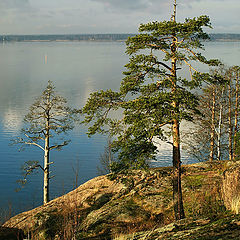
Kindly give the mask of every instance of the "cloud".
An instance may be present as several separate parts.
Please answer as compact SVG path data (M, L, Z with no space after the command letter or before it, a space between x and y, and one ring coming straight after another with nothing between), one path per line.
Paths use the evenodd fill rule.
M135 10L142 9L149 7L149 5L151 1L145 0L120 0L122 1L116 0L90 0L92 1L104 4L106 8L121 9Z
M173 8L173 6L174 0L121 0L89 0L89 1L98 3L103 5L105 9L105 12L113 11L123 15L126 13L131 12L134 14L138 12L143 12L145 13L157 15L161 17L160 15L164 15L165 18L168 12L170 15ZM196 3L201 3L207 0L180 0L182 1L177 1L178 8L183 8L192 9L195 2ZM225 0L213 0L211 1L218 2L227 1Z
M100 33L109 32L113 33L126 32L136 32L140 23L145 23L153 21L161 21L170 19L172 13L174 0L0 0L0 29L5 34L16 34L73 33ZM239 0L178 0L177 20L182 21L187 17L193 17L205 14L209 16L214 24L213 27L218 27L219 31L221 25L223 32L234 31L238 32L239 27L230 28L222 23L222 18L229 26L240 21L239 17L238 8L234 7L239 5Z
M168 1L164 0L91 0L89 1L100 3L104 5L105 9L110 9L115 11L119 11L123 14L124 14L123 10L128 12L129 11L136 12L140 11L141 12L155 12L157 9L158 13L159 13L167 10L167 6L168 7L172 4Z
M0 0L0 7L2 10L7 9L19 9L28 7L30 4L29 5L29 0Z
M117 9L122 10L120 9L129 10L139 10L144 9L142 10L150 9L158 11L160 11L162 7L173 5L174 1L158 0L92 0L90 1L101 3L105 5L105 8L109 8L117 10ZM179 2L178 5L187 4L185 3L189 4L192 2L198 2L203 0L182 0L180 4Z

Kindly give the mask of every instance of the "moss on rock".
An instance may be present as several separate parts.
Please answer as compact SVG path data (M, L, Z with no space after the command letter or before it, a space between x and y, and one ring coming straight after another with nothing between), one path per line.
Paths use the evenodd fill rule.
M223 184L226 179L226 175L230 180L231 175L240 170L240 164L223 162L218 163L202 163L183 166L182 180L183 188L183 196L184 204L187 220L185 221L174 223L174 217L172 199L172 168L170 167L151 169L147 171L134 170L129 172L124 175L118 174L114 180L110 180L108 176L103 176L93 179L71 192L40 207L18 215L14 217L4 224L5 227L21 229L32 234L32 240L42 238L43 240L72 239L111 239L115 236L123 234L135 232L134 239L142 239L139 237L148 235L146 239L187 239L187 233L190 239L197 235L201 240L200 232L208 239L207 232L209 232L209 236L214 237L214 231L227 233L226 228L238 229L238 223L232 224L232 216L228 218L229 222L225 222L226 214L226 196L230 197L234 195L239 188L236 181L235 193L229 193L230 189L225 188L225 192L223 192ZM199 217L204 220L198 221ZM219 222L223 219L224 224ZM151 231L146 231L150 229L156 229ZM225 199L222 193L226 194Z

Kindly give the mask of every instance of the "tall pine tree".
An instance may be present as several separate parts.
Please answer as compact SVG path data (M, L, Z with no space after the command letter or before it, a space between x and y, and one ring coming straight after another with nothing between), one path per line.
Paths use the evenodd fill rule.
M139 25L139 34L128 39L126 43L127 47L126 51L130 58L129 62L126 66L125 76L117 93L110 90L93 92L82 111L85 116L84 123L93 123L89 128L89 134L91 135L97 132L103 133L108 131L115 136L112 146L118 153L118 162L112 165L112 171L117 169L146 167L148 160L153 159L157 153L157 148L154 143L154 139L168 140L169 133L165 125L171 128L170 134L172 138L171 142L173 149L173 197L175 216L176 219L180 219L185 218L182 199L181 178L180 139L180 134L179 127L182 120L192 121L192 113L197 112L198 99L191 91L200 86L202 81L207 77L207 74L200 74L192 65L192 60L213 66L218 64L218 60L208 60L197 50L202 50L203 46L201 40L209 39L209 36L203 31L203 27L211 27L210 20L208 16L201 16L197 18L187 19L182 23L176 22L176 11L177 5L175 0L173 14L170 21L154 22ZM189 68L189 78L185 78L179 77L177 73L181 69L184 64ZM112 110L118 111L114 114L109 114ZM112 118L117 115L123 115L120 117Z

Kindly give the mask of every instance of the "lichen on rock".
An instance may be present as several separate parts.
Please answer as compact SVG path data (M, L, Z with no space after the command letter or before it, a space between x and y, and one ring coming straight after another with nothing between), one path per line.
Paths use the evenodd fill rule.
M12 218L4 224L4 227L20 229L26 233L31 233L32 240L47 239L45 240L70 239L112 239L117 236L122 234L126 236L130 233L135 232L134 239L188 239L187 236L191 239L204 229L204 233L207 237L207 227L209 227L209 232L213 233L214 226L217 228L221 225L222 232L225 225L238 229L240 220L238 220L232 226L229 222L222 225L216 220L226 218L227 213L226 208L230 210L239 211L239 192L240 164L236 163L217 162L215 163L202 163L183 166L182 181L184 206L187 218L185 222L174 222L174 217L172 199L172 168L170 167L151 169L147 171L134 170L124 174L119 174L114 180L110 180L109 176L101 176L93 179L80 186L75 190L44 205L30 211L22 213ZM141 236L146 236L147 233L152 238L141 238ZM209 226L209 224L214 222L217 224Z

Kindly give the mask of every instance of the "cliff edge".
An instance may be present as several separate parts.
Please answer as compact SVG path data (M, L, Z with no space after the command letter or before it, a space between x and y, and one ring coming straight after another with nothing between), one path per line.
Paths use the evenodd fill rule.
M12 218L5 223L0 230L0 240L14 239L12 232L11 238L7 238L5 229L14 229L15 235L19 235L17 239L23 239L23 237L34 240L81 239L130 239L219 239L240 239L240 218L238 214L240 210L240 163L223 161L211 163L201 163L183 166L182 181L183 197L186 219L174 223L174 217L172 201L172 167L159 168L142 171L138 170L129 172L125 175L118 174L112 181L110 175L97 177L87 182L68 194L55 199L44 205L30 211L24 212ZM1 237L4 232L5 238Z

